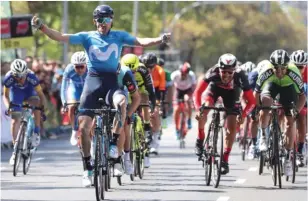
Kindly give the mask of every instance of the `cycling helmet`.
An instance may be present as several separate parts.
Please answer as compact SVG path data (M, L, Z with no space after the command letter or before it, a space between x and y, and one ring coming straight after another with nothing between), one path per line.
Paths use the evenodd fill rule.
M127 54L123 56L121 60L121 65L129 67L131 70L135 71L139 66L139 61L138 57L134 54Z
M85 52L81 51L77 52L76 52L72 55L71 59L71 63L75 65L84 64L86 64L87 60Z
M100 5L96 7L93 12L93 18L96 19L102 17L109 17L113 18L114 14L113 10L110 6L106 5Z
M278 65L285 66L289 63L290 59L288 54L285 50L281 49L277 49L279 50L276 50L272 53L270 57L270 61L274 66Z
M153 68L157 63L157 56L153 53L148 53L146 54L145 54L143 58L141 59L143 59L143 63L144 63L146 67L151 68Z
M294 51L290 56L290 60L296 65L306 65L308 62L308 55L305 51L301 50L296 50L298 51Z
M143 59L144 55L139 55L138 58L140 63L143 63Z
M19 77L20 77L24 76L27 72L28 68L27 67L27 63L23 60L19 59L15 59L11 64L10 67L11 72L15 75Z
M165 62L164 59L160 58L158 60L158 65L162 67L163 67Z
M263 70L264 69L266 69L266 67L271 66L271 62L268 60L262 60L262 61L258 63L256 69L258 72L259 75Z
M191 67L189 63L187 62L186 62L182 65L180 65L180 72L183 74L188 74L190 70Z
M252 71L256 68L256 65L250 61L247 62L242 65L242 69L246 71L246 73L250 73Z
M237 59L233 54L227 53L228 54L224 54L221 56L220 57L218 61L218 64L221 69L226 69L235 68L237 64Z

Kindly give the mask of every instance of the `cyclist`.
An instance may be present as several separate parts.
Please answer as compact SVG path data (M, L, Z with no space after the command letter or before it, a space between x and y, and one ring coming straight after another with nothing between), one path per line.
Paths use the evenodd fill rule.
M250 88L247 77L244 71L237 67L237 58L233 55L228 53L221 56L220 57L217 64L208 70L204 78L198 84L194 93L194 100L196 108L199 109L201 105L201 99L203 99L205 106L213 106L219 97L223 99L224 106L228 109L226 121L227 129L224 146L225 147L222 164L222 174L227 174L229 171L229 167L228 160L236 133L237 123L241 124L247 115L251 112L255 105L255 101L252 90ZM198 121L198 137L196 141L195 153L199 156L202 154L203 146L203 142L205 137L204 130L204 126L207 120L207 115L210 110L205 110L203 114L198 113L196 117ZM242 113L241 116L236 105L240 96L240 89L244 90L243 97L248 102ZM201 95L205 90L204 96Z
M134 168L130 160L130 122L132 119L133 114L139 105L140 103L140 97L137 84L133 74L129 67L122 64L120 71L118 75L118 82L120 89L115 92L113 96L120 100L125 100L125 105L128 106L128 92L131 97L131 102L129 105L126 115L126 120L127 120L124 124L124 129L123 132L125 133L120 135L118 143L118 148L120 155L115 161L114 168L114 176L121 176L123 173L121 162L121 154L124 147L124 168L127 175L133 174ZM139 65L138 57L135 61L134 65ZM126 113L123 110L122 113Z
M253 62L249 61L247 62L242 65L241 64L241 68L246 72L246 76L247 75L251 72L256 68L256 66Z
M163 67L165 72L166 84L165 99L167 104L164 104L164 107L168 114L171 110L172 112L172 98L173 92L172 87L173 89L173 84L171 78L171 73L168 69L164 68L164 66L165 63L164 59L160 58L158 60L158 65L162 67L162 69ZM163 128L167 128L167 122L165 118L163 122L162 121L162 126Z
M270 57L270 63L263 68L258 77L255 90L255 99L258 101L257 106L261 102L263 106L271 106L275 98L279 93L279 102L284 108L284 113L286 118L285 131L286 141L285 147L287 151L287 154L284 166L286 176L292 176L292 165L289 159L289 155L290 151L293 147L294 136L295 134L292 129L294 128L294 117L292 117L290 109L288 108L293 101L296 105L296 110L299 111L304 107L305 101L305 97L303 83L300 72L293 63L289 62L290 60L288 53L285 50L279 49L273 52ZM267 149L265 130L268 126L270 118L269 111L267 110L261 110L260 115L260 121L262 132L262 136L260 139L260 150L263 151Z
M250 131L251 135L251 144L249 148L248 155L248 159L252 159L256 158L257 154L257 148L256 150L257 144L257 138L258 130L259 120L260 119L256 118L256 109L255 107L251 114L251 121L249 122L248 129ZM262 60L255 68L254 64L252 63L250 63L254 65L252 65L245 68L249 71L248 75L248 79L250 87L250 88L254 90L256 86L256 82L258 78L259 72L270 62L267 60ZM248 70L252 69L251 71ZM251 67L253 68L248 68Z
M82 44L86 51L88 60L87 64L89 72L88 71L80 101L80 109L95 109L100 107L99 98L106 98L107 93L109 94L108 98L112 99L112 95L118 88L117 77L116 73L119 67L118 61L120 56L121 50L123 45L137 45L145 47L160 44L169 40L171 34L163 34L162 37L154 38L140 38L134 37L124 31L117 31L111 30L113 24L114 12L110 6L106 5L98 5L93 12L93 23L96 27L96 31L82 32L74 34L63 34L46 26L38 16L34 16L31 23L33 27L40 30L51 39L61 42L68 42L72 44ZM86 110L82 110L79 115L79 127L81 131L81 144L87 171L84 172L83 179L83 186L88 187L92 185L92 169L93 169L90 152L91 140L90 141L91 124L94 114L92 111ZM112 158L118 158L117 141L123 129L118 123L118 126L113 134L113 138L110 145L109 156ZM122 103L121 108L123 110L125 106L125 101L121 100L119 101ZM125 119L125 113L122 116L123 123ZM116 106L120 103L113 102Z
M72 55L71 60L71 62L65 69L63 76L61 88L61 98L63 106L63 112L65 112L67 105L67 103L75 103L80 101L80 98L85 81L85 78L88 70L87 69L87 65L86 56L85 52L81 51L80 52L76 52ZM70 142L73 146L77 145L77 138L78 124L75 125L75 111L78 107L75 105L69 105L68 108L68 112L71 123L72 129L72 133L71 137Z
M299 158L299 167L303 167L304 165L303 147L304 145L305 140L305 136L307 132L306 125L307 127L307 103L306 101L304 108L300 111L299 116L297 122L298 138L298 145L297 143ZM302 50L297 50L291 54L290 59L297 67L301 73L305 88L305 93L307 98L307 69L308 57L307 53Z
M3 101L6 107L11 109L7 112L12 116L11 126L11 130L13 142L14 145L16 140L21 121L21 114L22 108L15 106L10 107L10 103L21 105L25 100L31 105L42 108L43 109L46 102L45 96L39 83L39 80L36 76L32 71L28 69L26 62L20 59L15 59L11 64L10 71L6 73L3 82L3 94L4 92ZM37 110L34 110L35 125L34 132L32 135L32 146L35 147L39 146L40 142L41 111ZM13 152L9 162L11 166L14 165L15 156Z
M158 65L156 64L158 63L157 56L153 53L146 53L142 58L144 64L152 75L153 84L155 89L156 98L156 102L159 104L163 104L164 102L166 86L166 82L164 69ZM153 138L152 142L150 146L151 147L150 152L153 153L158 153L159 144L160 130L161 120L160 122L160 117L159 113L162 113L163 120L164 119L166 118L166 112L164 109L163 105L159 106L161 107L156 107L154 114L152 117L151 121L153 134L152 138Z
M175 89L174 100L175 98L174 120L176 127L176 135L177 139L179 139L180 131L180 116L179 118L180 113L179 102L177 102L181 99L184 100L184 95L188 95L189 99L185 101L187 104L188 118L187 122L188 126L188 130L192 128L191 122L192 108L191 100L192 102L192 96L196 86L196 77L194 73L190 69L190 64L187 62L183 63L185 64L180 65L179 69L175 71L171 74L171 78L173 82Z
M154 111L156 100L155 93L150 73L144 65L144 64L140 63L139 60L136 55L132 54L127 54L123 56L121 60L121 64L129 67L132 71L136 80L141 97L141 103L146 104L150 101L151 105L150 106L152 111ZM143 113L144 125L145 135L147 139L148 143L152 141L150 122L150 116L153 116L153 114L151 115L148 109L149 108L143 108ZM146 168L150 167L150 159L148 153L146 153L145 156L144 161L144 165ZM137 62L138 60L138 64L137 66Z

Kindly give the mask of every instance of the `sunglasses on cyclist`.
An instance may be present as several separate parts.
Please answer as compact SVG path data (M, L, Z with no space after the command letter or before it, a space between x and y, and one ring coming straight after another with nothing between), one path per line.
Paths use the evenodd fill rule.
M75 68L78 69L84 69L86 67L83 65L75 65Z
M306 66L304 65L297 65L297 68L301 70L302 69Z
M280 68L285 69L287 68L288 64L284 65L274 65L275 70L276 69Z
M97 18L96 21L97 22L101 24L108 24L112 22L112 18L108 17L100 17L102 18Z
M13 77L16 78L20 79L26 76L23 74L13 74Z
M234 73L234 71L220 70L220 73L223 74L233 75Z

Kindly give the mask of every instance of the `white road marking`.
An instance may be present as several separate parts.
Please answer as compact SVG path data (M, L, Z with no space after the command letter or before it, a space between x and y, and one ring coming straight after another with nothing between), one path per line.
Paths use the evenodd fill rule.
M69 155L70 154L74 154L80 151L75 150L71 151L68 151L64 153Z
M6 167L0 167L0 169L1 171L6 169Z
M228 201L230 197L225 196L221 196L215 201Z
M40 157L40 158L33 159L33 161L40 161L46 159L44 157Z
M242 184L247 180L245 179L238 179L233 183L238 184Z
M258 167L251 167L247 170L249 171L253 171L251 172L257 171Z

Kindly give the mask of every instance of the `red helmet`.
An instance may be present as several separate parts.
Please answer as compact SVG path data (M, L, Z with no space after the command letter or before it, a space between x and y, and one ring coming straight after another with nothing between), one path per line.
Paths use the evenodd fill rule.
M183 74L188 74L190 70L191 67L189 63L187 62L184 63L184 64L180 66L180 72Z

